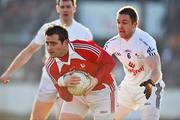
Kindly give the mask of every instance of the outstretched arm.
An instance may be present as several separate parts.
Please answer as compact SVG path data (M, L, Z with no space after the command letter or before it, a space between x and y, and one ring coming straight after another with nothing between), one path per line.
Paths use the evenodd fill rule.
M28 45L28 46L21 51L15 58L7 69L0 77L0 81L5 84L7 84L8 83L11 76L16 70L20 69L23 65L27 63L35 52L40 49L41 46L32 42Z
M150 56L145 59L145 64L146 64L151 68L152 72L150 78L155 84L158 80L159 80L161 76L160 77L161 73L161 65L160 56L158 55L154 55L156 56Z
M151 95L152 91L152 87L156 85L155 84L161 77L161 64L159 55L154 55L156 56L150 56L145 59L145 64L147 64L151 69L152 70L150 78L146 81L143 82L139 85L142 87L144 86L145 88L144 93L146 97L146 99L150 99L149 98Z

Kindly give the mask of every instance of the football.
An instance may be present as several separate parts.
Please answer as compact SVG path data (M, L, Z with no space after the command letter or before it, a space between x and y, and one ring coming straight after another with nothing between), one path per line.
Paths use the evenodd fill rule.
M69 75L72 75L80 77L81 79L80 83L75 86L71 86L67 87L68 91L73 95L78 96L83 96L85 93L86 88L90 85L90 80L87 74L88 73L86 73L82 71L73 71L72 73L65 76L65 77Z

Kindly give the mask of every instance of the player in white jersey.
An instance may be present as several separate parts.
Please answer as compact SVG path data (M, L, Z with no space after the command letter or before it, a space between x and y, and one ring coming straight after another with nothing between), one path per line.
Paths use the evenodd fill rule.
M119 105L115 114L114 119L119 120L125 118L131 111L139 109L141 114L141 120L158 120L160 116L160 104L162 97L163 89L165 85L162 80L161 65L160 58L157 49L156 45L156 41L147 33L143 31L139 28L137 26L138 19L138 15L135 9L130 6L126 6L122 8L117 12L117 24L118 34L111 39L107 41L104 47L107 52L111 55L115 55L122 64L125 72L125 76L121 83L119 87L118 100Z
M65 27L66 27L67 31L68 31L70 40L80 39L87 40L92 40L92 35L89 29L85 27L76 21L74 19L74 14L76 10L76 1L74 0L57 0L57 2L56 9L60 19L54 21L43 25L40 29L37 34L29 45L24 49L20 52L5 72L0 77L0 82L1 80L4 84L8 83L11 76L16 70L20 69L23 65L27 63L34 53L36 53L45 43L45 32L49 26L54 25L61 25ZM43 120L47 118L49 112L53 105L56 100L56 92L53 90L56 88L53 88L49 87L49 84L53 84L52 83L44 67L42 71L42 73L40 87L39 85L39 90L36 98L35 99L34 104L31 115L31 120ZM60 111L62 100L59 100L60 103L58 107ZM47 51L45 54L46 58L48 56Z

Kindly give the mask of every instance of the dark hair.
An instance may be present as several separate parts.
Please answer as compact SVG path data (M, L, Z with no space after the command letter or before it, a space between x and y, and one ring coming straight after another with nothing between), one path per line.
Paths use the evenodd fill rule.
M59 36L59 40L61 41L62 44L65 40L68 40L68 33L66 29L60 26L52 26L50 27L49 27L45 33L45 35L50 36L56 34Z
M76 6L76 0L62 0L63 1L71 1L73 6ZM61 0L60 0L56 0L56 4L59 5Z
M129 15L132 21L133 22L137 22L138 20L138 15L136 10L134 10L136 9L130 6L126 6L122 8L117 12L117 15L122 14Z

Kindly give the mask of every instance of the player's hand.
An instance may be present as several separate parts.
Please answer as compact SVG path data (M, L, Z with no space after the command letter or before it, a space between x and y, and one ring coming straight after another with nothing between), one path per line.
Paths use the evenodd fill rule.
M7 76L4 74L0 76L0 81L4 84L8 84L10 82L9 77L10 76Z
M66 87L70 86L74 86L80 83L80 79L81 81L80 77L74 75L70 75L72 76L69 76L64 79L64 83Z
M97 78L94 77L90 75L87 76L90 78L91 82L89 86L87 87L85 95L88 95L92 90L98 83L98 82Z
M73 75L73 72L68 72L70 73L67 73L63 76L59 78L58 83L59 86L63 87L74 86L80 83L80 79L81 81L80 77L79 77L75 75Z
M152 86L155 86L154 82L150 79L146 81L145 81L140 84L140 87L144 87L143 86L145 87L144 93L146 97L146 99L149 99L150 95L151 97L152 91Z

